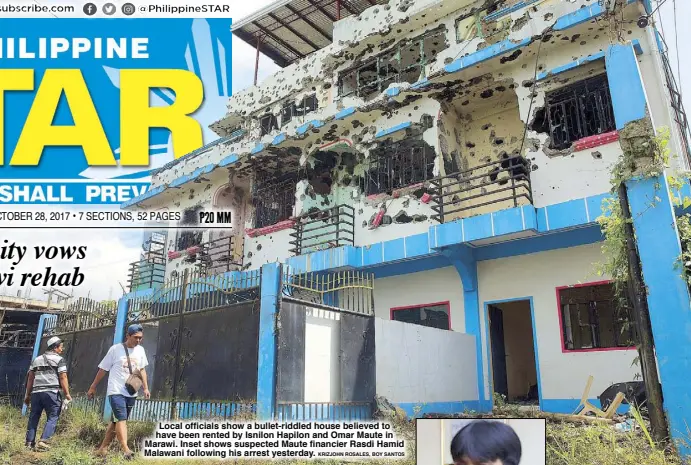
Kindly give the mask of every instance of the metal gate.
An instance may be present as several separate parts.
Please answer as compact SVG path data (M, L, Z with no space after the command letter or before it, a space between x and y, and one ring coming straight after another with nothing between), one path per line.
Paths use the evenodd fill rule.
M88 409L102 412L107 387L107 383L100 383L93 399L87 399L86 394L98 369L98 365L112 345L117 309L112 305L106 305L87 299L83 299L71 305L62 313L53 318L46 318L39 353L43 353L47 348L47 340L53 336L58 336L63 341L64 349L62 354L66 362L71 394L75 405L80 405Z
M279 316L276 419L284 421L318 421L371 420L375 393L374 301L373 296L374 274L352 270L333 272L293 272L288 268L282 278L280 311ZM329 373L319 373L319 376L330 377L338 371L339 388L330 387L329 401L315 401L314 397L308 400L306 378L315 373L308 363L310 349L322 350L308 339L307 329L311 320L314 324L322 315L328 318L320 322L331 326L331 346L339 348L336 356L330 351ZM337 316L338 324L327 321Z
M143 345L151 366L147 370L151 394L151 400L138 399L133 412L134 419L156 420L213 417L229 418L254 411L256 393L259 315L260 271L226 273L209 277L202 271L186 271L171 278L150 296L133 298L128 301L127 325L136 322L144 327Z

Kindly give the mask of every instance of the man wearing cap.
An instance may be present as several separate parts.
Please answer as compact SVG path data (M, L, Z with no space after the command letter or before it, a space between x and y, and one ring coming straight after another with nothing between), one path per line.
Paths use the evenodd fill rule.
M64 358L60 355L63 351L63 343L59 338L54 336L47 340L47 351L32 361L29 370L26 388L25 404L31 408L26 437L26 446L32 448L43 450L49 449L49 441L54 433L61 409L62 400L58 390L62 388L66 399L71 400L68 383L66 363ZM35 439L39 421L44 410L46 411L47 421L40 440L36 445Z
M95 453L104 456L107 452L109 446L115 436L123 449L126 459L134 459L134 454L127 445L127 426L126 422L134 405L137 393L133 395L129 393L125 384L131 373L138 371L141 375L143 392L146 399L150 397L145 367L149 364L144 349L140 344L143 338L143 327L136 323L128 327L125 342L116 344L111 347L99 365L99 370L87 394L90 399L95 395L96 388L103 377L108 373L107 397L112 411L112 421L107 430L103 441Z

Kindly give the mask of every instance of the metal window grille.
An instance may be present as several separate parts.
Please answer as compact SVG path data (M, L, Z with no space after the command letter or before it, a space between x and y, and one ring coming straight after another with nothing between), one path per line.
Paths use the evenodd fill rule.
M386 89L390 84L401 82L415 83L425 77L425 66L434 60L438 52L445 47L445 35L443 30L438 29L422 35L409 41L402 41L390 50L378 55L365 64L344 72L339 79L339 96L344 97L354 94L359 97L367 99L374 97Z
M546 116L551 137L551 148L559 150L567 148L574 142L583 138L612 131L616 129L608 82L606 75L602 74L548 93L546 97Z
M297 179L296 175L292 175L287 178L279 181L271 180L261 180L257 182L256 189L253 195L252 201L255 212L255 228L259 228L272 225L290 218L293 214L293 210L295 203L295 194Z
M564 345L567 350L572 350L596 348L629 347L634 344L634 329L629 306L625 303L618 305L612 284L597 285L564 289L560 291L561 313ZM611 332L611 337L606 336Z
M435 160L435 151L421 140L415 141L400 141L372 150L370 157L370 168L368 172L366 189L367 195L387 192L432 179Z

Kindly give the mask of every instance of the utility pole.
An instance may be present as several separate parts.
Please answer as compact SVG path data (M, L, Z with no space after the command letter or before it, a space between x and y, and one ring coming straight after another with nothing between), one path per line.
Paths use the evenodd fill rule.
M639 359L647 396L647 407L653 436L657 442L665 441L668 437L668 432L663 405L661 385L659 381L654 350L654 342L647 303L645 286L643 282L640 261L635 241L626 185L622 182L618 188L618 196L624 220L629 272L628 287L629 299L633 306L634 319L637 331Z

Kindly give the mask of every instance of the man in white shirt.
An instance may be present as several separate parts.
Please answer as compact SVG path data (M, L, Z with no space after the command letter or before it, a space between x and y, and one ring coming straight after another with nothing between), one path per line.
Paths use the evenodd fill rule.
M127 445L127 426L126 422L134 405L138 393L130 394L125 384L130 375L138 370L141 375L143 392L146 399L150 398L145 368L148 362L144 349L140 344L143 338L143 327L137 323L128 327L126 342L113 345L109 350L99 365L99 370L88 392L88 397L93 398L97 386L107 372L108 378L107 396L112 409L112 421L107 430L103 441L96 452L97 455L104 456L115 435L125 454L126 459L134 459L134 454Z

